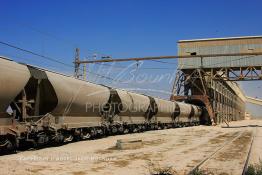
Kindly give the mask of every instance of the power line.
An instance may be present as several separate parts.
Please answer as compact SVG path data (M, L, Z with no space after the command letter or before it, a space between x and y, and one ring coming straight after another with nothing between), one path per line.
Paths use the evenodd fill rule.
M28 53L36 56L41 57L50 61L51 61L61 64L69 66L67 65L69 64L66 64L60 61L50 57L42 55L26 49L21 48L5 42L0 41L0 44L5 45L12 48Z
M47 36L56 40L65 42L71 46L76 47L77 47L77 44L67 40L68 39L66 39L59 37L55 36L55 35L48 32L43 31L35 28L35 27L30 26L24 23L23 24L22 23L18 24L18 25L31 30L37 33Z
M150 60L150 61L163 63L168 64L173 64L177 65L177 63L169 62L157 60Z
M67 64L58 60L54 58L39 54L29 50L21 48L17 46L15 46L11 44L4 42L0 41L0 44L16 49L22 51L33 55L36 56L46 59L50 61L52 61L63 65L69 67L73 68L74 66ZM113 81L115 81L113 78L102 75L89 71L87 71L87 72L100 77L112 80ZM118 82L119 82L121 81L116 81Z
M75 47L80 44L70 41L67 39L60 37L57 36L48 32L43 31L24 23L20 23L20 25L18 22L18 25L33 31L49 37L55 39L59 41L61 41L65 42L69 44L69 42L71 46ZM84 49L91 52L95 52L95 53L100 55L104 55L108 56L108 54L106 54L99 52L95 50L89 49ZM169 64L173 64L177 65L177 63L165 62L166 61L152 60L151 61L163 63ZM139 68L142 69L153 69L151 70L158 69L166 69L166 68ZM191 65L187 64L187 66L193 66L195 65ZM115 67L119 67L120 68L120 66L115 66ZM124 67L122 67L121 65L122 68L126 68ZM167 70L168 69L170 68L167 68ZM184 65L186 65L185 63ZM110 66L109 64L108 66ZM170 69L172 69L171 67Z
M21 48L17 46L12 45L12 44L0 41L0 44L16 49L33 55L36 56L46 59L50 61L52 61L72 68L73 66L60 61L60 60L47 56L43 55L40 54L23 48ZM113 81L117 81L116 80L110 77L109 77L99 74L90 71L86 71L89 73L95 75L99 77L105 78ZM172 64L172 63L156 60L149 60L152 61L160 62L168 64ZM262 53L251 53L249 57L253 57L251 56L256 56ZM248 57L245 57L241 58L233 60L233 61L239 60L243 59L248 58ZM149 69L162 69L160 68L146 68ZM225 61L227 62L231 62L232 60L228 60L230 61ZM215 63L218 64L222 64L220 63ZM108 65L106 66L110 66L112 65ZM118 81L116 82L120 82L122 81ZM227 55L225 54L224 54L222 55ZM103 64L102 64L100 65L105 65ZM123 68L122 65L121 67ZM166 69L165 67L164 69ZM251 55L252 54L254 55Z
M65 38L63 38L59 36L59 37L55 35L48 32L43 31L29 25L30 24L21 23L17 23L17 25L21 26L35 32L54 39L58 41L61 41L67 43L69 45L73 46L75 49L77 46L81 46L79 44L69 40ZM93 52L97 54L106 56L109 54L105 54L92 49L84 49L90 52Z
M98 63L111 62L116 62L129 61L133 61L144 60L158 62L168 64L174 64L178 65L176 63L172 63L158 60L153 60L156 59L164 59L169 58L167 59L176 58L195 58L193 57L199 58L212 57L212 56L216 57L225 56L241 56L248 55L250 56L243 57L236 59L226 61L215 63L213 63L206 66L209 66L216 65L224 63L228 63L234 61L236 61L248 58L253 57L260 55L262 55L262 52L257 52L253 53L242 53L224 54L204 55L184 56L167 56L153 57L135 58L122 59L106 60L101 60L83 61L84 62L98 64ZM193 67L197 65L189 64L178 64L181 66L191 66ZM155 69L159 69L161 68L157 68Z
M161 68L155 67L148 67L144 68L140 67L137 69L148 70L158 70L156 69L163 70L171 70L172 69L173 70L175 68L169 68L165 67L163 68L159 67ZM94 63L97 64L99 64L101 66L113 67L121 69L125 69L128 67L124 66L119 66L107 64L103 63L105 64L98 63Z
M179 59L184 58L182 59L193 58L202 58L200 59L207 57L213 57L238 56L248 56L253 55L257 56L258 55L262 55L262 52L249 52L245 53L227 53L211 54L193 55L177 55L159 56L142 57L124 58L112 59L96 60L80 61L77 63L89 63L106 62L119 62L136 61L145 61L154 60L171 59Z
M209 64L208 66L216 65L224 63L226 63L239 60L252 57L256 56L257 55L254 55L250 56L237 59L227 61L216 63ZM102 66L116 67L117 68L124 69L127 67L121 66L117 66L108 64L101 62L96 62L93 64L98 64ZM150 60L150 61L163 63L166 64L171 64L178 65L177 63L168 62L166 61L154 60ZM174 69L172 68L156 68L152 67L154 68L138 68L141 69L150 69L154 70L161 69L159 70L164 69L162 70L167 69ZM181 64L179 65L185 66L195 66L197 65L189 64Z
M33 52L33 51L18 47L19 46L12 45L12 44L0 41L0 44L2 44L9 47L25 52L29 54L31 54L35 56L42 57L40 58L46 59L50 61L58 63L68 67L72 68L75 66L71 65L70 65L60 61L57 59L43 55L39 54L40 53ZM99 77L107 79L113 81L122 83L122 81L118 80L116 80L113 78L103 75L89 71L86 71L89 73ZM83 71L81 68L79 69Z

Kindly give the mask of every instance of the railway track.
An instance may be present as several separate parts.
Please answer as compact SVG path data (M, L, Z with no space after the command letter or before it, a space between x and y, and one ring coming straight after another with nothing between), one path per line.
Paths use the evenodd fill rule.
M242 175L245 175L248 169L249 161L252 150L253 145L255 137L256 137L257 131L257 126L255 126L255 128L253 132L251 143L249 149L246 160L245 161L244 167L242 173Z
M192 175L193 175L202 170L204 171L209 169L205 168L204 167L208 166L211 161L216 158L220 156L217 155L220 154L226 153L227 149L231 147L235 148L234 142L235 142L243 137L247 137L247 132L245 131L241 131L241 132L237 134L232 138L232 137L226 141L223 145L220 146L213 152L206 157L200 162L187 174ZM245 175L246 172L248 167L248 164L251 152L252 152L252 146L254 141L256 130L256 128L255 128L252 133L252 135L251 140L249 145L247 154L243 165L242 175Z

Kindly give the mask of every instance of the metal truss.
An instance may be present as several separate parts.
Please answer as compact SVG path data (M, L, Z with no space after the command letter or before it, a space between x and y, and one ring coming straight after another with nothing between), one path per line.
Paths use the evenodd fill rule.
M227 85L226 80L230 79L231 80L236 79L237 75L236 73L232 75L229 73L229 69L221 69L214 71L214 69L187 69L183 70L178 70L173 88L173 95L171 96L171 100L179 101L183 101L194 104L201 104L205 106L210 117L212 124L216 124L220 122L225 122L227 125L230 120L235 120L234 116L242 117L239 112L237 116L236 111L239 111L239 107L237 105L238 101L234 100L238 98L234 93L232 89ZM251 78L251 74L254 81L255 76L259 76L258 72L254 73L255 69L249 68L242 71L242 77Z
M206 72L202 69L194 69L193 71L188 74L187 71L179 70L178 70L173 88L174 95L171 96L171 100L178 101L184 101L193 103L200 102L204 104L211 119L211 123L213 124L215 123L214 118L214 112L211 104L209 92L208 92L206 79L203 77L207 76Z
M222 68L218 70L216 69L211 69L212 74L211 75L213 80L222 80L220 79L227 81L243 81L258 80L262 80L262 66L260 67L254 66L250 66L248 67L230 68Z

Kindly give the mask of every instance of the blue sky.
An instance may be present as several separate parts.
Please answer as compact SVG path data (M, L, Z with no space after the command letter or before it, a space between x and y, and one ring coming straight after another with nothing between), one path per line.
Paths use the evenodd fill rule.
M0 0L1 9L0 14L1 29L0 32L0 41L7 42L60 60L71 65L74 54L74 48L79 47L81 51L81 58L89 57L96 53L100 56L105 55L109 55L115 58L120 58L141 56L177 55L177 46L176 42L181 39L188 39L254 35L261 35L262 22L259 22L262 16L261 10L262 4L262 0L221 0L217 1L205 0L178 1L164 0L91 0L74 1L48 0L43 1L31 0L24 1L6 0ZM144 89L144 93L146 93L161 97L167 97L168 94L165 95L159 91L170 92L172 88L172 78L167 77L173 75L176 68L176 59L166 63L152 62L143 62L141 68L162 68L160 69L138 69L136 63L133 66L128 63L117 63L110 72L108 67L88 66L89 71L105 75L111 77L115 77L122 70L122 66L130 66L130 70L126 71L127 76L123 77L123 81L132 80L132 77L138 77L141 83L135 83L131 81L123 83L115 83L108 79L99 78L92 74L88 75L90 81L111 85L117 87L127 88L154 89L154 93ZM18 61L36 65L68 74L72 74L73 68L69 66L65 66L48 61L4 46L0 46L0 55L4 55ZM240 83L248 95L262 98L260 86L262 87L261 82ZM257 115L261 115L262 111L260 107L248 105L250 110ZM149 83L158 75L167 75L162 80ZM128 71L133 70L132 76Z

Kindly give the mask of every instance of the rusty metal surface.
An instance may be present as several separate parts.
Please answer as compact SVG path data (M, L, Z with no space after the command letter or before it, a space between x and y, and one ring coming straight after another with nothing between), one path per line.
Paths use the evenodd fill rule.
M219 69L212 69L213 74L212 75L212 79L217 80L233 81L247 81L258 80L262 80L262 66L250 66L248 67L240 67L236 68L226 67L225 68L223 67Z
M206 108L209 116L210 116L211 122L214 123L214 118L215 118L213 109L210 102L209 98L207 96L201 95L184 96L178 96L173 95L170 99L174 101L186 101L190 102L195 101L202 102ZM197 113L200 114L198 117L203 113ZM189 110L189 108L186 109Z
M1 92L0 99L0 114L2 111L2 113L6 111L9 105L14 99L22 90L24 88L30 77L30 73L27 67L9 60L3 59L0 58L0 94Z
M192 105L192 106L194 110L194 115L197 117L199 117L202 113L201 107L200 109L198 106Z
M226 122L234 120L240 120L244 118L245 104L243 98L244 96L242 92L235 82L227 82L222 79L220 81L216 81L212 79L212 74L206 70L202 70L199 74L194 74L197 69L192 70L188 69L185 69L181 79L176 80L179 87L186 88L192 92L192 94L185 93L185 91L180 91L181 88L177 88L175 85L176 89L177 90L173 90L178 94L172 96L171 99L172 100L184 101L195 104L203 105L205 106L213 124L217 123ZM201 80L204 80L204 84L201 86ZM179 81L187 79L187 82L183 81Z

